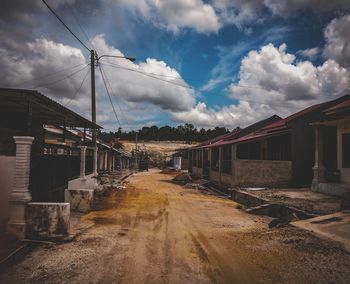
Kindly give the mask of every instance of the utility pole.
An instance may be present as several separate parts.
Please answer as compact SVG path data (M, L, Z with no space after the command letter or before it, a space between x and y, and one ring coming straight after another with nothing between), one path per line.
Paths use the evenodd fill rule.
M135 151L136 149L136 154L135 161L137 171L138 169L138 134L136 131L136 138L135 140L136 144L135 149L136 147Z
M95 50L92 49L90 52L91 60L91 64L90 62L91 68L91 100L92 114L91 116L93 124L92 135L92 142L94 150L93 153L93 172L94 176L97 176L97 148L96 127L96 103L95 82Z
M97 141L96 116L96 103L95 82L95 63L96 61L98 65L99 60L104 57L117 58L127 59L128 60L134 62L136 58L130 57L120 56L110 55L106 55L98 56L96 51L92 49L93 50L90 50L91 63L90 61L91 69L91 103L92 113L91 117L93 125L92 134L92 142L94 150L93 159L93 172L94 176L98 176L97 156L98 154Z

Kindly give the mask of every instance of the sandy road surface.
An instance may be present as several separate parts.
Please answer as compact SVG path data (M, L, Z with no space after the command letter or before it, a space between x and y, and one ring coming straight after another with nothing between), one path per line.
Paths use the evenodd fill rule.
M249 215L236 208L237 204L231 201L197 192L171 183L172 176L155 172L137 174L129 178L131 184L125 192L119 192L101 200L97 207L101 210L91 212L83 217L81 224L84 229L74 242L40 247L27 256L23 261L0 276L0 283L187 283L346 283L350 277L350 255L344 252L333 243L315 238L304 232L290 227L279 229L268 229L268 218Z

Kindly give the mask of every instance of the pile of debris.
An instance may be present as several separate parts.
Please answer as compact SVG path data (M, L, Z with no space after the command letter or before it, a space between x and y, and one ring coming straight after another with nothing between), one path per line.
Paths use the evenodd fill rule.
M179 170L173 167L168 167L164 168L161 172L161 173L166 174L177 174L182 170Z
M174 182L187 183L192 181L193 180L190 174L188 173L182 173L178 175L173 178L173 180Z

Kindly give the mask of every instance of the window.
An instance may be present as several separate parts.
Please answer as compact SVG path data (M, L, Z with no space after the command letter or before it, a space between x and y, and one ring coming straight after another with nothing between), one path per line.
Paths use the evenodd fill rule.
M211 169L214 171L218 171L219 169L219 148L212 148L211 151Z
M291 142L290 144L291 138L289 134L288 135L273 137L268 139L268 160L290 160L291 158Z
M237 158L240 159L259 160L261 159L260 155L261 151L261 147L260 142L251 142L249 143L241 144L237 146Z
M231 174L232 172L232 145L228 145L224 146L222 151L223 156L222 163L222 172L227 174Z
M345 168L350 168L350 133L344 133L342 136L342 167Z

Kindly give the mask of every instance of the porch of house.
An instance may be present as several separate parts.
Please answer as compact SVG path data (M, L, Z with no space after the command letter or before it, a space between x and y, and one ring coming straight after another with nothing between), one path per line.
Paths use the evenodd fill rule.
M350 117L339 117L335 119L314 123L315 130L315 140L316 144L315 151L315 164L313 168L314 176L312 183L312 190L314 191L342 197L350 200Z
M221 186L281 186L285 186L291 184L292 170L292 164L290 156L290 139L289 134L284 133L283 135L269 137L265 137L257 141L251 141L244 143L228 144L215 147L211 147L193 150L190 153L191 172L195 177L207 178Z
M101 128L95 124L37 92L28 90L0 89L0 156L1 210L0 220L2 232L6 231L21 239L25 238L30 230L30 226L38 229L35 233L38 238L44 238L50 235L57 236L60 223L61 234L68 234L69 228L69 216L70 210L88 210L93 198L93 193L97 185L97 181L94 177L100 169L97 164L97 151L86 137L86 129ZM108 150L106 157L108 161L106 171L112 171L117 169L117 153L107 146ZM83 136L75 134L67 139L70 129L83 128ZM44 126L51 125L55 131L48 131ZM44 224L48 225L44 228L38 228Z

